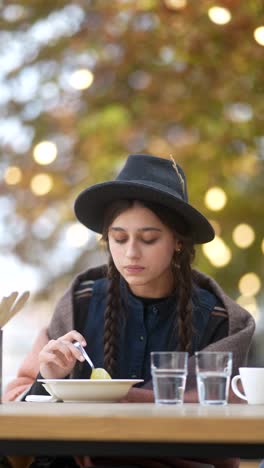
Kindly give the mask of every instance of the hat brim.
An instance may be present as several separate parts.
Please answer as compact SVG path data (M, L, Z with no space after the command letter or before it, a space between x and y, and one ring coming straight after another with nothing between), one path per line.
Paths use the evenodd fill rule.
M151 184L139 182L132 182L114 181L94 185L80 193L75 202L74 208L77 219L84 225L90 229L98 233L102 233L105 212L107 208L112 202L124 199L132 199L157 203L171 209L182 216L190 227L190 232L194 243L205 243L213 240L215 234L211 225L205 217L197 210L188 203L170 193L159 188L158 184Z

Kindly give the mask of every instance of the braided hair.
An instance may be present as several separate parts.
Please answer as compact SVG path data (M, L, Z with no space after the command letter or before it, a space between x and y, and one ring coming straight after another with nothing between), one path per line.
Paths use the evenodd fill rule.
M108 288L107 301L105 313L104 332L104 366L107 370L112 376L114 373L116 368L117 352L117 346L119 334L120 313L121 311L120 302L119 283L119 279L120 275L118 271L115 266L111 256L110 255L108 266L108 272L107 274L109 287Z
M151 210L161 221L165 225L174 231L177 238L182 244L181 250L175 253L172 259L171 266L174 280L175 292L177 289L178 301L177 308L175 311L175 325L172 334L178 334L178 349L184 351L190 351L193 333L192 324L192 279L191 264L195 256L194 246L189 233L189 229L186 223L182 217L171 210L167 209L156 203L137 201L143 206ZM104 366L111 375L114 375L117 361L118 341L120 332L121 314L120 285L120 274L116 268L109 251L109 261L107 271L108 285L107 302L105 313L104 338ZM135 204L136 200L122 200L113 203L107 210L104 222L103 239L108 244L108 230L115 218Z
M191 350L193 332L192 321L192 312L193 308L191 295L192 291L192 278L191 263L194 256L194 250L193 246L186 242L181 251L175 253L172 262L172 270L174 273L174 278L177 278L178 303L177 307L177 311L175 311L175 315L177 322L173 331L174 336L176 334L177 326L178 324L178 336L179 340L178 349L182 351L186 351L190 352ZM174 270L176 265L176 271Z

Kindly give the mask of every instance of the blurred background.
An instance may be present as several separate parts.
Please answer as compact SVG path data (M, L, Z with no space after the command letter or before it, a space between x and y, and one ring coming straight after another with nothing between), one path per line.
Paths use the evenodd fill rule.
M264 351L262 347L264 248L263 218L264 184L264 84L263 80L264 48L264 3L260 0L99 0L45 0L5 1L0 2L0 152L0 222L1 298L14 290L31 292L31 297L23 310L4 327L4 385L15 375L17 368L40 328L48 323L56 301L77 272L106 261L99 237L75 221L73 204L77 194L88 185L114 177L129 153L147 153L168 158L171 154L188 175L190 201L209 218L217 233L215 240L197 249L194 266L213 276L230 295L253 314L257 322L256 347L252 356L264 365Z

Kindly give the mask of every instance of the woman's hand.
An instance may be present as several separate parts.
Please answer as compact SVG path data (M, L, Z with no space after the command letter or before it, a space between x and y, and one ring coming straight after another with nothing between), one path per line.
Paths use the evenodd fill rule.
M86 342L83 336L74 329L56 340L50 340L46 346L41 351L39 355L40 374L46 379L57 379L66 377L72 370L77 360L83 363L84 359L81 353L73 344L75 341L79 341L84 346L86 346Z

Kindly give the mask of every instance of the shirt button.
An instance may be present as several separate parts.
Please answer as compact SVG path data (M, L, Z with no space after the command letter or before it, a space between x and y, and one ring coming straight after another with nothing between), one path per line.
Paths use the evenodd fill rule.
M142 334L139 339L141 340L139 341L144 341L144 336Z
M157 315L158 311L158 309L155 305L152 310L155 315Z

